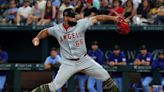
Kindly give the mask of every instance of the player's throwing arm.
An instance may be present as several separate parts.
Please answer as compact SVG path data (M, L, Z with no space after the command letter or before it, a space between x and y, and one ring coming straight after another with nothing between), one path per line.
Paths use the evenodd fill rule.
M43 29L45 30L40 31L38 35L34 38L33 37L32 42L34 46L38 46L40 44L40 40L45 38L49 36L48 29Z
M92 18L93 23L96 23L98 21L111 21L111 20L116 22L118 28L119 29L115 31L122 35L127 35L130 31L129 25L128 24L123 17L117 14L116 15L118 16L113 16L103 15L99 15Z

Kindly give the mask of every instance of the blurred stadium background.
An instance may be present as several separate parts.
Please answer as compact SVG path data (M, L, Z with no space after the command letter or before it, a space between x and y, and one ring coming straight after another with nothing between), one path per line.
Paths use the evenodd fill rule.
M99 48L103 50L103 65L109 72L113 78L118 77L114 73L118 73L122 75L118 76L122 79L122 92L145 92L142 78L143 78L142 74L148 73L152 79L151 83L145 80L151 92L163 92L162 86L164 85L164 58L161 66L157 66L154 68L152 63L158 59L159 53L161 54L164 49L164 25L164 0L46 0L0 0L0 66L0 83L1 85L0 92L27 92L40 85L51 81L51 71L44 70L44 62L50 51L52 47L60 48L56 38L50 37L42 41L39 47L34 47L31 42L32 38L42 29L52 26L59 23L62 23L63 19L62 14L63 10L67 8L74 8L77 13L77 18L80 19L85 17L98 15L101 14L111 15L116 16L112 13L111 9L115 10L116 12L125 17L131 28L131 33L125 36L117 34L115 31L117 29L116 25L112 22L101 22L89 28L86 34L86 38L87 48L90 49L91 42L96 40L99 44ZM121 50L121 51L125 53L126 59L127 64L123 66L119 65L109 66L111 65L107 63L108 59L108 54L112 52L114 45L119 45ZM134 61L136 58L137 53L139 53L141 45L145 45L147 50L152 54L152 60L151 64L145 65L134 65ZM66 84L62 89L63 92L79 92L78 80L74 79L75 74ZM87 79L86 82L86 91L87 92ZM3 76L7 76L5 80ZM158 90L154 91L156 87Z

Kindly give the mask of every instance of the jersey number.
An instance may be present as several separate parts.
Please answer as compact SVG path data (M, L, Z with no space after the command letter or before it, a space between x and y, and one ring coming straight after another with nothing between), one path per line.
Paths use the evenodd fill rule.
M80 47L80 45L83 45L83 39L79 39L81 40L77 40L76 43L76 47Z

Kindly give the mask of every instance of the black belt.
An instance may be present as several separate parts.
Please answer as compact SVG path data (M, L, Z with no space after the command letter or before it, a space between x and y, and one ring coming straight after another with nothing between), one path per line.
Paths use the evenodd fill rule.
M68 60L76 61L80 60L80 58L71 58L69 59ZM86 53L83 55L86 56L88 54Z

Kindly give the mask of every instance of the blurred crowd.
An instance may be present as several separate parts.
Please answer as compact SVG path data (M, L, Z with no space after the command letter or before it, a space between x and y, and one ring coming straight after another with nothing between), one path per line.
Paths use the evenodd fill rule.
M116 13L124 17L129 24L142 25L154 24L159 25L164 23L164 0L0 0L0 23L2 24L6 24L27 25L43 25L61 23L63 20L63 11L67 8L73 8L76 12L77 13L76 18L79 19L86 17L93 16L101 14L111 15L115 16L117 14ZM104 22L110 24L113 22Z

